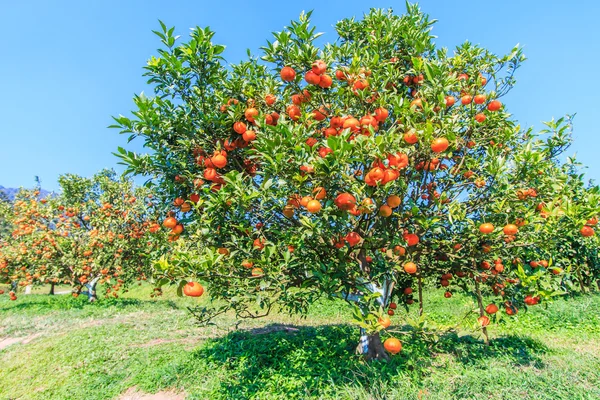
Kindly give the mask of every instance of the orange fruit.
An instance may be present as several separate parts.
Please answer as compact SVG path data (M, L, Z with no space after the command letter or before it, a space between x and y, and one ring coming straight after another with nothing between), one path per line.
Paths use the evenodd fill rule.
M517 234L518 230L518 228L516 225L512 224L506 224L508 225L504 226L503 231L505 235L513 235Z
M280 72L281 79L287 82L293 81L295 79L296 73L293 68L292 68L288 66L284 66Z
M311 213L316 213L320 211L322 207L320 202L317 200L310 200L307 204L306 209Z
M394 208L398 207L401 203L401 200L399 196L395 195L390 195L386 201L386 202L389 207Z
M489 234L493 232L494 228L493 224L489 223L484 223L480 225L479 229L481 233L485 234Z
M406 262L403 267L405 272L412 274L416 273L417 269L417 267L415 263L411 262Z
M240 121L238 121L234 123L233 128L235 132L241 135L246 132L246 124Z
M378 323L384 328L388 328L391 324L391 318L390 320L389 316L383 315L378 319Z
M389 338L384 341L384 347L388 352L392 354L396 354L400 352L402 349L402 345L400 341L398 339L394 338Z
M392 208L387 205L382 205L379 210L379 215L385 217L387 217L391 216L392 212Z
M501 102L497 100L493 100L488 104L487 109L492 112L497 111L502 107L502 103Z
M189 282L184 285L183 290L184 295L192 297L200 297L204 293L204 289L201 284L200 284L196 282Z
M447 139L445 138L435 138L431 145L431 150L435 153L439 153L444 151L449 147L449 143Z
M353 209L356 205L356 200L354 196L348 193L340 193L336 198L334 202L336 206L342 210L349 210Z
M163 222L163 226L166 228L173 229L177 224L177 220L173 217L167 217Z
M485 309L486 313L490 314L490 315L494 314L498 311L498 307L495 304L491 303L487 305Z

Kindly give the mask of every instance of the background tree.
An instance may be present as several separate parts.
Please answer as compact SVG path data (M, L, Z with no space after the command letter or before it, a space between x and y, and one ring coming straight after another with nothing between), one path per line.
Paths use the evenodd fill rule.
M21 190L12 209L10 222L13 227L12 235L2 248L3 270L3 279L18 282L22 286L37 284L50 284L52 288L57 283L72 285L75 296L85 287L91 301L96 299L96 287L99 282L105 284L106 293L115 296L122 287L137 281L146 280L150 271L153 254L159 251L164 235L159 232L159 225L155 222L158 216L152 194L147 188L134 188L131 181L117 177L113 171L103 171L90 178L69 174L59 177L61 194L45 199L39 199L39 192Z

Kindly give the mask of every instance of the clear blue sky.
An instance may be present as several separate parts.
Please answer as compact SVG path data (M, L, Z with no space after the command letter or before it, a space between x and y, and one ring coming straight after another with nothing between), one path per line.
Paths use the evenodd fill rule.
M177 33L187 36L190 27L207 25L217 32L215 42L227 45L225 56L232 63L244 58L247 47L256 53L273 31L278 31L303 10L314 10L313 21L327 40L335 40L334 24L337 20L351 16L359 17L371 7L393 8L399 14L405 10L404 1L330 0L290 2L266 0L259 2L232 0L226 2L143 0L64 1L2 0L0 4L0 91L0 184L6 187L33 186L33 176L40 175L44 189L57 189L57 175L70 172L89 176L104 167L116 167L116 159L111 153L126 140L114 130L105 128L111 123L111 116L131 111L133 94L149 90L141 76L143 65L160 44L150 30L158 28L158 19L175 28ZM600 3L596 1L531 0L486 2L475 0L452 1L440 0L422 0L419 5L438 21L434 29L439 45L451 48L467 39L499 53L506 53L518 42L524 46L528 60L517 76L519 82L510 96L505 99L509 109L524 126L541 127L540 121L576 112L574 154L588 167L587 176L596 180L600 179L600 162L596 147L599 135L597 106L600 87L597 72L600 61L600 24L597 20L600 10Z

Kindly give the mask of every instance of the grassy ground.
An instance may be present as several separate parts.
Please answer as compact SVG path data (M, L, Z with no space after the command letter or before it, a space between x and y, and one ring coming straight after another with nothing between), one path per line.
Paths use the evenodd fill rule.
M448 300L438 290L428 293L426 306L427 320L432 329L445 329L461 322L461 330L425 338L403 335L404 350L390 362L365 364L352 353L358 339L358 330L350 324L348 309L342 302L323 302L315 305L308 319L278 315L243 323L239 331L227 330L235 324L232 316L221 316L216 327L200 328L195 326L185 307L197 303L195 299L179 299L168 291L162 299L150 300L148 288L140 288L117 300L104 299L93 305L66 295L49 296L44 294L21 295L15 303L0 295L0 343L15 343L0 350L0 399L116 399L131 387L150 394L169 389L184 393L190 399L436 399L600 399L600 294L558 301L547 308L538 306L492 326L492 346L484 346L475 328L475 316L463 317L474 305L471 299L456 295ZM392 320L399 324L416 315L402 312Z

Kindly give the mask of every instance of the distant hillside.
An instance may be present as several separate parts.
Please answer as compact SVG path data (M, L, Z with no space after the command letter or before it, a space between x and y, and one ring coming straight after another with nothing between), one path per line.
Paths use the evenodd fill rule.
M0 192L1 192L11 201L12 201L20 189L16 188L6 188L1 185L0 186ZM51 193L50 192L43 189L41 189L40 192L40 196L43 198L49 195Z

